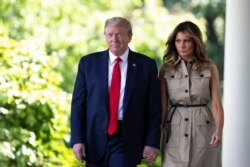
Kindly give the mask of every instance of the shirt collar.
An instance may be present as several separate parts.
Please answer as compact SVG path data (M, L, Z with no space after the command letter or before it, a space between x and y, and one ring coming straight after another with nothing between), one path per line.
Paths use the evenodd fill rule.
M127 62L128 59L129 49L128 47L127 50L120 56L119 56L122 60L122 62ZM117 57L118 56L116 56L111 52L109 50L109 59L111 64L115 63L114 62Z

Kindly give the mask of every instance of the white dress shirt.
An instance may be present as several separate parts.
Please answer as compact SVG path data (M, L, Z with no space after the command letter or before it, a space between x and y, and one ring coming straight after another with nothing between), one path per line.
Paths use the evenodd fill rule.
M127 50L120 56L119 57L123 60L120 62L121 78L120 96L119 103L118 116L118 120L123 120L123 101L125 89L126 79L127 74L128 58L129 48L127 48ZM118 57L114 55L114 54L109 51L109 77L108 75L109 83L109 90L110 88L111 82L113 70L115 63L115 59Z

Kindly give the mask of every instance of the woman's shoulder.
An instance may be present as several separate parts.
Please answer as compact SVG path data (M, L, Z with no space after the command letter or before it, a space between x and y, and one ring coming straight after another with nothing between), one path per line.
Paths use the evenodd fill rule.
M211 72L216 71L217 71L217 66L214 62L210 61L207 65L207 67Z
M202 63L201 68L199 69L204 70L210 70L210 71L216 68L217 70L216 64L212 61L207 61L209 62Z

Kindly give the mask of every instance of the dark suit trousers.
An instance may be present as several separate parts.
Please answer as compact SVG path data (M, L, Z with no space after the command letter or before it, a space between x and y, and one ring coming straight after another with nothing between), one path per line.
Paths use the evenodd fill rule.
M117 132L113 135L108 137L108 142L106 151L104 157L99 161L94 163L90 162L86 162L86 167L136 167L136 163L135 165L132 165L128 164L125 158L122 150L122 146L121 135L122 134L121 127L121 123L119 120L119 127Z

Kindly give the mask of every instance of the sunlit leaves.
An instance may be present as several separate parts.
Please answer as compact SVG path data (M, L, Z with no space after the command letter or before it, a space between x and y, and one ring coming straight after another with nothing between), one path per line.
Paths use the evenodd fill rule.
M26 41L17 42L8 38L7 36L2 35L0 38L0 69L1 73L0 86L0 140L0 161L6 164L16 164L16 166L25 166L29 165L34 166L39 166L42 162L44 165L43 159L49 154L51 155L50 159L56 158L56 147L48 149L48 145L54 142L54 140L58 143L65 144L65 134L69 134L67 121L69 110L69 95L61 90L59 86L62 80L61 76L53 70L56 66L58 62L57 58L52 56L48 56L45 52ZM61 149L67 149L65 146ZM60 125L65 124L64 127Z

